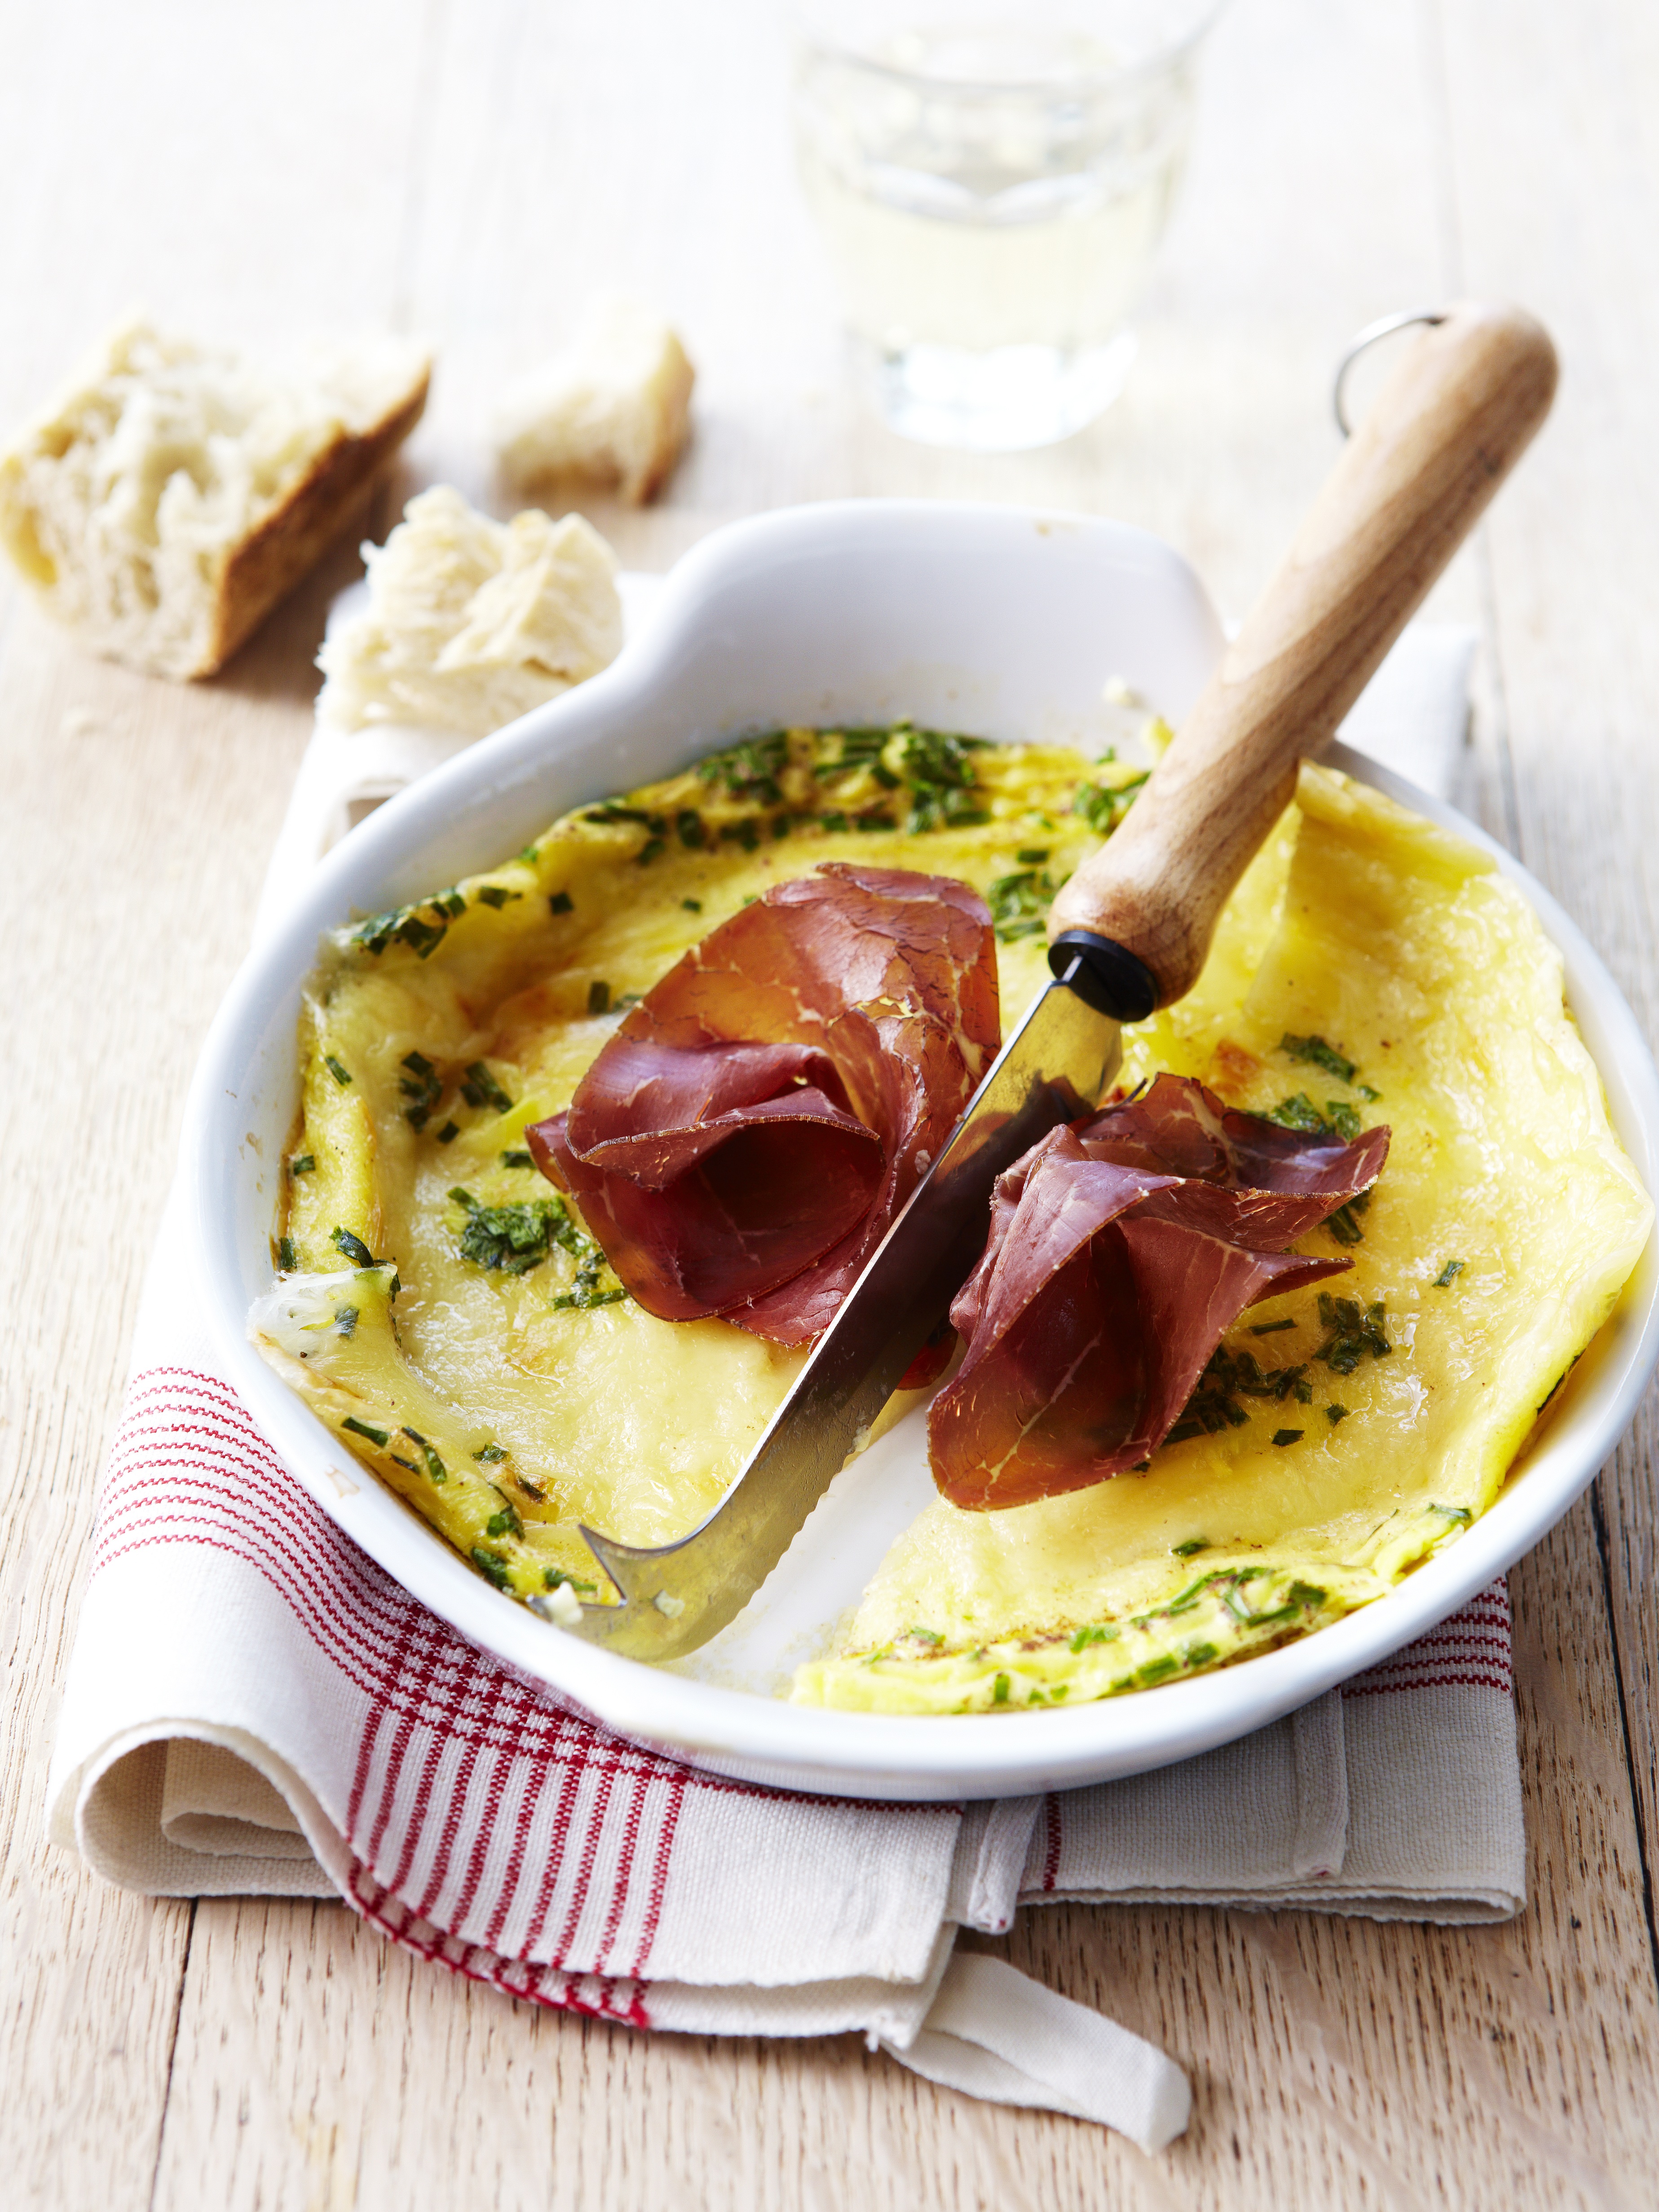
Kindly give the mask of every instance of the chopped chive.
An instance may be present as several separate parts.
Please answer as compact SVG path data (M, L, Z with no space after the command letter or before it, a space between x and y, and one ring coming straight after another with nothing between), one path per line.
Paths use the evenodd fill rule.
M986 895L996 936L1000 943L1012 943L1043 933L1049 904L1059 885L1047 875L1029 868L996 878L989 886Z
M1252 1325L1249 1333L1258 1337L1293 1329L1298 1325L1295 1319L1286 1317L1270 1323Z
M354 1334L359 1316L359 1309L354 1305L345 1304L335 1310L334 1316L337 1333L343 1338L350 1338Z
M695 914L702 914L702 905L701 901L688 897L681 901L682 909Z
M1018 849L1016 856L1018 862L1023 866L1038 866L1045 863L1049 857L1050 848L1029 848Z
M481 888L477 895L481 902L497 910L503 908L506 903L522 897L522 892L497 885L487 885Z
M573 900L568 891L562 890L550 895L549 901L550 911L556 915L568 914L573 910Z
M1351 1246L1363 1241L1364 1232L1356 1217L1356 1206L1351 1201L1333 1212L1322 1225L1330 1235L1344 1246Z
M1322 1036L1313 1035L1304 1036L1286 1033L1282 1036L1279 1048L1295 1060L1315 1065L1342 1081L1352 1083L1357 1073L1357 1065L1328 1043Z
M507 1455L504 1449L494 1443L489 1443L474 1451L472 1455L475 1461L487 1464L497 1464L506 1460Z
M534 865L538 856L538 847L532 843L522 849L518 857L520 861L527 865Z
M409 1427L404 1427L400 1432L411 1440L422 1452L428 1477L436 1485L442 1485L447 1480L447 1471L445 1463L424 1436Z
M1304 1430L1284 1428L1275 1431L1271 1440L1274 1446L1283 1448L1302 1439L1304 1433Z
M459 1125L449 1120L436 1133L436 1139L440 1144L447 1145L452 1142L459 1133Z
M504 1591L511 1588L507 1561L500 1555L480 1547L473 1547L470 1554L472 1562L495 1589Z
M289 1172L292 1177L314 1172L316 1166L315 1156L310 1152L291 1158L289 1164Z
M337 1084L343 1087L352 1084L353 1079L350 1073L334 1054L324 1054L324 1063Z
M1432 1286L1438 1288L1449 1287L1456 1275L1464 1269L1465 1263L1462 1259L1455 1258L1448 1261Z
M682 845L688 849L699 849L705 845L707 838L706 827L700 815L694 809L681 809L676 815L675 826Z
M589 822L606 824L631 822L649 827L652 817L644 812L611 801L586 810L582 818Z
M349 1416L341 1423L343 1430L364 1437L384 1450L391 1441L389 1432L372 1426Z
M559 1567L549 1567L544 1570L544 1577L545 1585L550 1590L565 1585L578 1593L596 1594L598 1585L592 1581L579 1579Z
M1328 1334L1316 1356L1340 1375L1352 1374L1368 1350L1375 1358L1389 1356L1392 1350L1383 1328L1387 1312L1380 1301L1363 1311L1355 1300L1337 1298L1322 1291L1318 1301L1320 1318Z
M1344 1406L1337 1403L1330 1403L1325 1408L1327 1420L1334 1425L1346 1417L1349 1410Z
M1286 1098L1267 1113L1265 1118L1280 1126L1313 1134L1328 1134L1325 1120L1304 1091Z
M650 836L635 857L637 866L648 866L659 858L666 851L666 840L660 836Z
M410 913L399 924L393 933L397 939L410 946L422 959L427 958L441 941L447 930L447 921L443 921L434 926L423 921L416 914Z
M1009 1701L1011 1685L1010 1677L1005 1673L998 1673L994 1678L993 1688L993 1703L1004 1705Z
M1183 1559L1191 1557L1209 1548L1209 1540L1203 1537L1196 1537L1188 1540L1172 1547L1174 1555Z
M1119 826L1150 775L1150 769L1133 775L1115 785L1103 786L1086 781L1077 785L1071 803L1071 811L1097 833L1108 836Z
M1088 1646L1117 1640L1119 1632L1116 1627L1104 1625L1092 1625L1080 1627L1071 1638L1068 1648L1074 1654L1080 1652Z
M602 1016L609 1011L611 1000L611 988L609 982L602 979L595 979L590 982L587 998L587 1011L589 1017Z
M533 1157L528 1150L512 1149L502 1152L500 1155L501 1165L509 1169L527 1169L535 1167Z
M410 1051L399 1064L410 1073L399 1081L400 1094L411 1102L404 1110L404 1117L417 1132L422 1129L443 1092L443 1082L433 1063L418 1051Z
M331 1241L344 1256L356 1267L361 1268L373 1267L376 1263L367 1245L353 1233L341 1226L337 1225L331 1233Z
M483 1061L478 1060L467 1065L461 1087L462 1095L468 1103L476 1107L489 1105L500 1114L510 1111L514 1102L502 1089Z
M298 1257L293 1237L284 1235L278 1241L278 1262L281 1271L285 1273L295 1272L298 1267Z

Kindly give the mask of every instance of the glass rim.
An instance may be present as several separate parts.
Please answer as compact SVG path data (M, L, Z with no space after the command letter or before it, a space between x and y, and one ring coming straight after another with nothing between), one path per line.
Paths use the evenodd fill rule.
M1090 94L1120 88L1138 78L1158 75L1180 64L1206 37L1229 0L1200 0L1189 27L1164 46L1121 67L1058 80L1046 77L985 78L930 74L882 60L822 26L823 0L793 0L789 12L797 46L900 86L932 88L941 95L1026 98L1063 92Z

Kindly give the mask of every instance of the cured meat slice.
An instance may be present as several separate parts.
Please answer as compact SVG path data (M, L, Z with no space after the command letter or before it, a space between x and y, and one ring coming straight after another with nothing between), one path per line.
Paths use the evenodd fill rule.
M1048 1134L998 1181L986 1251L951 1310L967 1346L962 1365L929 1410L929 1449L937 1486L957 1505L996 1510L1097 1482L1143 1462L1172 1428L1224 1332L1249 1304L1347 1270L1348 1259L1309 1259L1284 1249L1370 1186L1388 1155L1389 1129L1376 1127L1352 1143L1305 1135L1227 1108L1199 1082L1161 1074L1145 1094Z
M818 1335L954 1125L999 1048L1000 1022L994 939L985 902L959 881L839 863L779 885L711 933L633 1009L585 1076L568 1112L530 1128L526 1142L543 1172L574 1196L619 1278L646 1310L676 1322L717 1314L782 1345Z

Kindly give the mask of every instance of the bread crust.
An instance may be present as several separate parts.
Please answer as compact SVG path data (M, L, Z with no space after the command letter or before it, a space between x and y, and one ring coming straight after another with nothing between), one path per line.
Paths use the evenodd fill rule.
M422 415L429 390L430 368L394 409L363 433L341 433L258 527L231 550L219 581L215 617L206 652L185 673L193 681L216 674L274 609L361 517L399 447Z
M664 395L664 404L653 449L644 469L622 485L624 499L639 507L652 501L678 461L685 440L696 371L677 340L672 368L672 381Z

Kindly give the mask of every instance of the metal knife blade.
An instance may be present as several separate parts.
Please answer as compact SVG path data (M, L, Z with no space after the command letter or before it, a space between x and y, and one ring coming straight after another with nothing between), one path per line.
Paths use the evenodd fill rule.
M833 1478L870 1429L914 1358L941 1322L985 1246L991 1190L997 1177L1051 1128L1090 1109L1110 1085L1121 1060L1119 1024L1059 980L1044 989L999 1054L951 1137L843 1303L723 1501L699 1528L673 1545L654 1549L630 1547L584 1526L582 1535L624 1600L621 1605L584 1604L572 1631L629 1657L663 1661L695 1650L732 1620L765 1580Z

